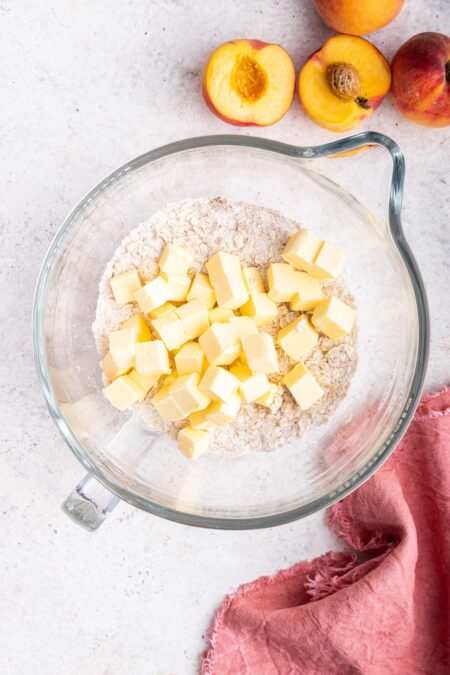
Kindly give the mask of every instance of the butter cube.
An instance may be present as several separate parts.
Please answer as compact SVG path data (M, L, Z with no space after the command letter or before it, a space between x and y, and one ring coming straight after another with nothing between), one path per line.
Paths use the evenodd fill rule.
M181 348L175 356L175 363L178 374L183 375L189 374L194 372L200 374L202 374L206 368L206 358L202 348L197 342L186 342Z
M134 298L142 312L145 314L150 312L159 307L169 300L168 293L168 286L162 277L158 276L149 282L135 293L134 294Z
M252 372L262 374L266 374L279 372L278 360L274 343L272 337L266 333L247 336L241 339L246 362Z
M200 390L199 385L200 377L198 373L192 373L188 375L179 376L169 387L169 393L176 404L181 410L185 416L197 411L205 409L211 401L211 397L206 394L204 390Z
M158 319L163 317L169 314L176 309L175 305L169 302L167 302L162 305L154 310L150 312L150 319Z
M290 371L286 374L282 381L288 388L299 406L303 410L307 410L323 396L324 392L313 375L305 366L301 361Z
M185 275L187 272L194 258L193 254L187 248L167 243L161 255L158 263L160 270L169 275Z
M228 319L235 316L233 310L227 308L219 307L215 307L209 311L209 318L210 324L217 322L222 322L220 323L228 322Z
M216 303L216 296L210 282L208 275L198 271L194 277L193 281L186 298L188 301L197 300L201 300L207 309L212 309Z
M179 421L185 418L185 414L178 405L170 394L170 384L166 384L160 388L160 389L152 399L152 403L157 411L164 421Z
M239 380L227 370L223 368L215 366L209 366L201 380L199 386L200 390L206 393L208 397L214 401L223 402L229 401L239 386Z
M232 327L238 340L248 335L256 334L258 333L258 329L254 320L249 317L245 316L240 316L236 317L230 317L228 321Z
M241 315L248 316L254 320L257 326L263 326L271 323L278 317L278 310L275 302L269 298L266 293L255 293L240 309Z
M322 244L322 240L305 228L302 228L292 235L289 239L282 253L283 259L295 267L302 269L314 275L314 266L313 264Z
M142 375L156 375L169 374L171 370L169 363L169 358L167 349L162 340L153 340L146 342L141 342L136 344L135 368Z
M151 320L151 323L153 328L157 334L164 343L169 351L180 348L184 343L188 341L188 338L185 332L183 323L174 310L166 315L160 318Z
M162 271L161 274L161 278L166 282L168 291L167 294L167 299L171 301L176 301L180 302L185 300L191 284L191 278L187 275L180 275L168 274Z
M314 276L323 279L329 279L334 278L340 274L344 265L345 257L344 253L338 248L326 241L324 241L317 255L314 260Z
M312 349L318 343L318 334L308 318L300 317L279 331L277 338L278 342L287 355L291 358L298 361Z
M218 252L205 264L216 296L218 306L234 309L241 307L248 299L248 293L243 278L239 259L237 256L224 252Z
M242 269L242 274L244 281L246 287L249 295L253 295L257 293L264 293L265 291L264 285L262 277L260 273L256 267L246 267Z
M230 368L230 373L240 380L239 391L243 399L246 403L250 403L267 394L270 390L270 384L265 374L253 374L246 365L236 364Z
M275 398L278 392L279 388L277 384L269 382L269 389L264 395L257 399L256 399L255 403L262 405L265 407L271 408L275 401Z
M127 375L122 375L116 379L109 385L103 389L103 394L113 406L122 411L130 407L141 399L144 393L141 387Z
M240 409L242 399L241 398L238 392L235 392L227 402L214 402L209 405L205 412L207 419L218 426L223 426L233 421L237 416Z
M208 407L206 409L189 414L189 420L190 424L193 429L198 429L206 431L211 431L217 429L218 425L208 417Z
M143 285L138 270L135 269L115 276L111 278L110 283L111 289L115 299L120 306L134 301L134 293L140 289Z
M296 293L295 269L290 265L285 263L275 263L270 265L267 270L267 278L269 290L268 295L270 299L276 302L290 302Z
M108 352L100 364L103 371L107 379L111 382L118 377L127 373L129 369L127 368L119 368L115 362L110 352Z
M305 272L296 271L295 274L296 288L296 292L293 298L290 306L293 311L309 311L314 309L325 296L322 291L320 283L317 279Z
M238 358L241 351L241 347L234 328L228 323L213 323L199 338L199 343L205 353L208 362L212 365L228 365Z
M134 314L121 324L121 329L130 328L134 330L135 334L135 342L143 342L148 341L152 338L150 329L144 319L142 315L138 314Z
M197 338L209 328L209 319L208 310L201 300L197 299L189 302L177 308L176 313L182 322L186 334L190 340Z
M127 370L134 366L135 352L135 333L134 329L128 328L126 329L122 329L109 333L109 347L112 358L118 368Z
M129 373L129 377L143 390L143 397L157 384L160 378L160 375L142 375L133 368Z
M311 320L315 327L331 339L336 340L347 335L351 332L355 318L355 311L341 300L336 297L331 296L326 298L318 304L313 313Z
M189 426L186 426L179 432L178 441L179 448L183 455L190 459L196 459L207 451L212 436L210 432L193 428Z

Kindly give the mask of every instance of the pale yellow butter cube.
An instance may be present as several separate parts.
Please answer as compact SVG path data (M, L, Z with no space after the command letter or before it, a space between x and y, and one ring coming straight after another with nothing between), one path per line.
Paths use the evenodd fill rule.
M190 340L197 338L209 328L209 319L208 310L201 300L197 299L189 302L177 308L176 313L182 322L186 334Z
M142 375L133 368L129 373L129 377L139 386L140 386L144 393L143 397L157 384L160 378L160 375Z
M198 429L206 431L212 431L218 428L218 425L208 417L208 413L207 413L209 406L206 409L192 413L188 416L190 424L193 429Z
M249 295L253 295L257 293L264 293L265 289L262 277L260 273L256 267L244 267L242 270L242 275Z
M245 316L239 316L237 317L230 317L228 321L232 327L238 340L245 336L258 333L258 328L255 322L252 318Z
M153 328L157 334L164 343L169 351L180 348L188 339L182 322L174 310L173 311L160 318L152 320L151 323Z
M198 271L194 277L188 293L186 297L187 301L197 300L201 300L208 310L213 308L216 303L216 297L208 276L208 275Z
M199 338L199 343L204 351L209 364L214 365L228 365L237 359L241 351L241 347L235 331L229 323L213 323Z
M109 333L109 349L113 360L118 368L127 370L134 366L136 341L135 340L135 333L134 329L129 328L125 329L122 329Z
M255 403L256 403L265 407L271 408L275 401L276 396L279 390L278 384L269 382L269 389L264 395L257 399L256 399Z
M110 352L108 352L100 364L103 371L107 379L111 382L118 377L127 373L129 369L127 368L119 368L115 362Z
M283 259L295 267L302 269L314 275L314 266L313 264L322 244L322 240L304 227L292 235L289 239L282 253Z
M223 426L233 421L237 417L241 404L242 400L238 392L235 392L227 402L214 402L206 409L205 414L208 420L209 420L218 426Z
M197 342L186 342L180 349L175 356L175 363L178 374L183 375L194 373L202 374L206 368L206 358L202 348Z
M255 373L266 374L279 372L278 360L274 343L272 337L266 333L247 336L241 340L246 362L251 371Z
M210 432L198 429L194 429L190 426L186 426L179 432L178 441L179 448L183 455L190 459L194 460L206 452L209 446L212 435Z
M306 368L304 364L300 362L290 371L286 374L282 381L289 390L299 406L303 410L307 410L323 396L324 392L311 372Z
M296 284L295 275L296 273L292 265L284 263L273 263L267 268L268 294L269 298L276 302L290 302L296 293Z
M135 293L134 294L134 298L142 312L145 314L150 312L164 304L169 300L168 293L168 286L162 277L158 276L149 282Z
M211 397L207 395L204 390L200 390L199 385L200 377L198 373L192 373L188 375L179 376L169 387L169 391L170 395L181 410L185 416L197 411L205 409L211 401Z
M150 312L150 319L158 319L163 317L169 314L174 311L175 311L176 307L175 305L169 302L167 302L162 305L154 310Z
M134 330L135 334L135 342L143 342L151 340L151 332L149 327L145 321L142 315L138 314L134 314L121 324L121 329L130 328Z
M162 340L154 340L152 341L136 343L135 363L135 367L138 373L142 375L156 375L169 374L171 370L169 363L169 356L166 346Z
M134 301L134 293L142 287L142 281L138 270L135 269L115 276L111 278L110 283L111 289L115 299L120 306Z
M315 309L312 316L312 322L317 329L333 340L337 340L351 333L355 318L355 311L349 306L337 297L331 296L324 299Z
M193 254L187 248L171 244L167 244L163 250L158 263L160 270L169 275L185 275L187 272L194 258Z
M265 374L253 374L246 365L236 364L230 368L230 373L240 380L239 391L244 401L248 403L255 401L266 394L270 391L270 384Z
M143 389L127 375L122 375L113 381L113 382L103 389L103 394L111 404L119 410L123 411L139 401L144 394Z
M344 253L338 248L326 241L324 241L314 260L314 276L321 279L329 279L334 278L340 274L344 265L345 257Z
M229 401L239 386L239 380L226 369L216 366L209 366L205 372L200 382L199 387L202 391L206 393L208 397L214 401L223 402Z
M318 343L318 334L308 318L300 317L279 331L277 338L278 342L284 351L290 358L298 361L312 349Z
M219 307L215 307L209 311L209 319L211 324L218 322L223 323L228 322L228 319L235 316L233 310L227 308Z
M272 323L278 317L278 311L276 303L268 297L267 293L255 293L240 309L241 315L247 316L253 319L258 327Z
M164 421L179 421L185 418L186 416L170 394L170 384L166 384L160 388L160 389L152 399L152 403L157 411Z
M248 292L246 288L242 274L239 258L232 254L224 252L218 252L205 264L216 296L218 306L234 309L241 307L248 300Z
M320 283L318 279L305 272L295 271L296 292L290 306L293 311L309 311L314 309L324 297Z
M181 302L185 300L187 296L191 283L191 278L187 275L180 275L168 274L162 271L161 274L161 278L167 283L167 299L171 301Z

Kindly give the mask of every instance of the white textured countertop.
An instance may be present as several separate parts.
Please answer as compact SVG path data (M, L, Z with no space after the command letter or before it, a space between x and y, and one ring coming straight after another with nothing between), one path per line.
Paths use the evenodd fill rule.
M212 47L232 37L252 37L284 44L298 65L330 34L315 13L310 0L234 0L230 2L115 0L4 0L0 4L1 104L0 117L0 228L0 343L2 347L0 393L2 420L0 432L1 482L0 551L0 673L7 675L146 675L195 673L209 622L220 600L238 584L321 553L336 544L319 515L272 530L248 532L222 532L193 529L154 518L121 504L97 533L89 534L69 522L58 506L84 472L61 440L45 409L34 370L30 326L33 290L42 257L66 213L94 183L126 160L169 141L207 133L248 133L305 145L329 141L336 136L313 125L302 114L296 98L289 114L276 127L248 131L226 126L209 113L200 95L200 72ZM450 373L448 292L449 268L448 148L449 130L430 130L408 124L395 112L389 99L368 125L395 138L407 157L407 177L404 213L405 231L424 274L432 312L432 344L427 389L448 383ZM407 37L424 30L444 31L449 24L448 0L408 0L398 21L372 38L389 58ZM339 181L370 202L370 184L359 175L358 158L338 161L332 169Z

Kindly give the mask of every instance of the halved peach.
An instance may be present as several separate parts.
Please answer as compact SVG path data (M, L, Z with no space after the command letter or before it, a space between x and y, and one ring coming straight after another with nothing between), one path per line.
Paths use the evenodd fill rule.
M362 37L341 34L332 37L307 60L300 73L298 86L300 99L308 116L320 126L336 132L342 132L350 130L372 114L381 103L390 88L391 76L389 64L381 52L373 45Z
M269 126L280 120L288 110L292 102L295 89L295 70L291 58L281 46L258 41L242 39L225 43L216 49L206 65L203 76L203 95L210 109L225 122L236 125L246 125Z

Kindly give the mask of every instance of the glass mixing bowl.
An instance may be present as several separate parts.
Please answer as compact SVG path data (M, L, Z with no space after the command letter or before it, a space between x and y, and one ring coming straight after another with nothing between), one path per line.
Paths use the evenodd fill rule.
M68 514L87 529L96 529L119 499L157 515L191 525L235 529L271 526L301 518L340 499L367 479L389 455L405 431L419 399L427 362L429 326L426 298L420 274L401 230L400 215L404 169L404 158L395 143L383 135L368 132L317 147L299 147L247 136L211 136L177 142L148 153L121 167L95 187L68 216L51 245L38 280L34 311L34 344L38 370L49 410L70 449L89 472L63 505ZM208 453L193 463L182 456L167 435L153 432L131 411L119 413L103 398L99 358L90 329L95 313L99 280L107 263L125 235L166 203L203 196L220 196L273 208L306 225L347 252L346 279L359 308L359 363L349 393L328 422L274 453L246 453L234 457ZM367 145L381 145L392 154L393 168L388 223L379 222L350 193L315 170L315 158L335 155Z

